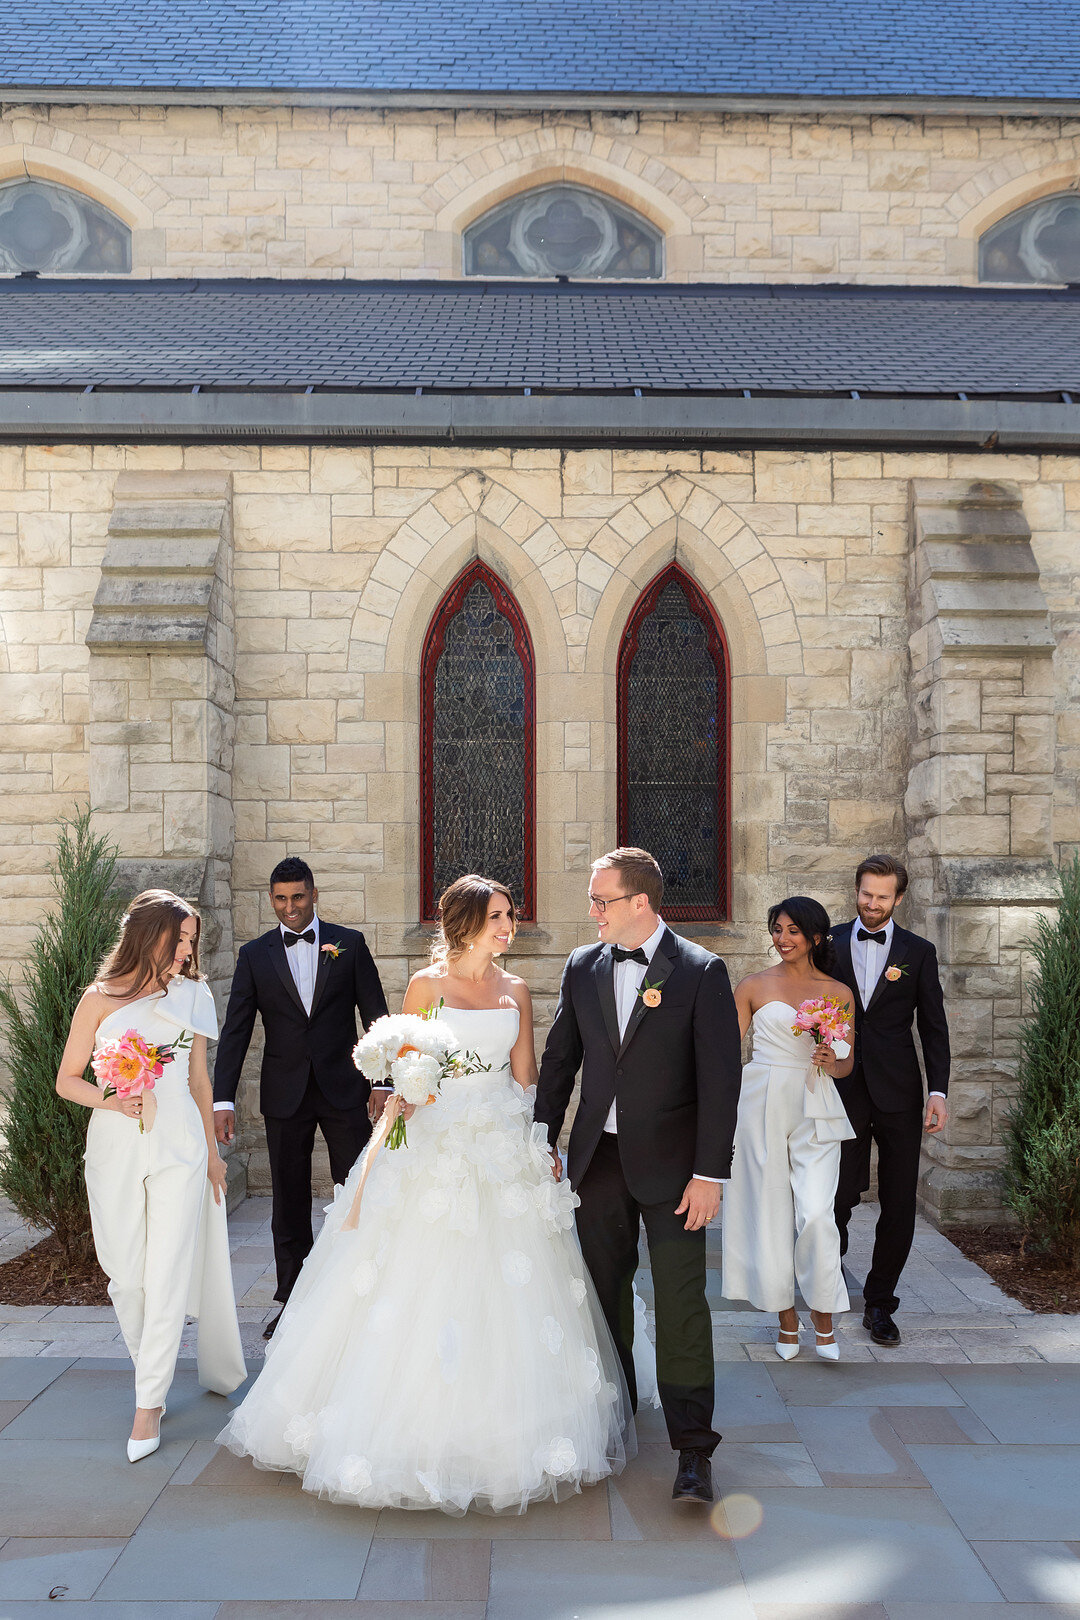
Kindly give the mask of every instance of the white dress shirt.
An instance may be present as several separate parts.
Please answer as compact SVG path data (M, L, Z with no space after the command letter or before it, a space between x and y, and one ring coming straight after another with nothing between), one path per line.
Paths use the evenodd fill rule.
M629 960L615 963L613 968L616 1009L620 1038L624 1036L638 998L638 993L647 977L652 960L667 926L663 919L659 919L657 928L640 947L647 959L645 964ZM613 1101L604 1125L604 1133L617 1135L616 1101ZM695 1175L695 1179L704 1180L719 1184L717 1178L701 1177Z
M315 939L310 943L299 937L292 947L286 945L285 951L291 974L306 1012L310 1015L319 958L319 921L316 913L308 927L314 931ZM236 1104L229 1102L214 1102L214 1111L234 1111ZM295 932L281 924L280 929L283 939L286 932Z
M852 928L851 941L852 964L864 1009L868 1006L881 975L887 965L894 932L894 923L891 916L882 929L874 931L883 933L885 937L881 945L870 939L860 941L857 936L864 925L857 918Z
M888 962L894 934L894 923L891 916L882 929L873 931L885 933L883 945L870 939L858 940L858 931L865 926L857 917L851 931L851 950L852 964L864 1011L868 1005ZM944 1097L944 1093L932 1090L928 1095Z
M286 959L305 1010L310 1017L317 971L319 952L319 918L315 913L307 929L314 932L315 938L310 943L300 937L293 946L286 945ZM285 934L295 932L280 924L283 941Z

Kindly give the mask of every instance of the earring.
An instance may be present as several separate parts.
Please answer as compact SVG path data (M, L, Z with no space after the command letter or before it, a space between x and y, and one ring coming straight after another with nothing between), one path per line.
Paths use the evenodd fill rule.
M468 950L471 951L474 949L474 946L471 942L468 946Z

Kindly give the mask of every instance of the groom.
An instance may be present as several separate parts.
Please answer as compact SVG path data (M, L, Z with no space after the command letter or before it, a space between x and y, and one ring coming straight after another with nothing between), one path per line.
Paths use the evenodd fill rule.
M725 966L719 958L671 931L659 915L664 881L655 859L643 849L620 848L594 862L589 890L590 912L598 928L599 943L573 951L564 969L558 1005L541 1064L534 1118L547 1127L557 1175L562 1175L556 1146L580 1066L581 1097L569 1141L568 1174L580 1201L576 1219L582 1250L619 1353L632 1403L636 1408L632 1282L638 1259L639 1221L644 1220L654 1285L658 1387L671 1443L680 1456L673 1499L708 1503L714 1500L710 1458L721 1437L712 1428L714 1389L711 1315L705 1292L705 1228L720 1210L720 1181L729 1174L741 1075L738 1020Z
M264 1117L272 1183L272 1227L277 1277L276 1300L285 1304L313 1243L311 1170L316 1126L326 1140L334 1184L342 1184L371 1134L367 1108L371 1088L352 1063L357 1010L365 1028L388 1011L379 976L361 933L323 921L315 911L318 895L310 866L295 856L279 862L270 875L269 895L279 925L240 949L215 1064L214 1103L217 1140L231 1142L235 1127L235 1097L257 1015L262 1017L266 1039L261 1071L260 1108ZM269 1340L281 1313L263 1331Z

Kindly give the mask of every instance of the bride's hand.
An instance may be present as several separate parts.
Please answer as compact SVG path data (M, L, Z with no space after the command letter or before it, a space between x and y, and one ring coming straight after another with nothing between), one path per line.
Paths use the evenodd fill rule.
M819 1043L815 1048L812 1060L815 1066L830 1076L834 1075L837 1061L836 1056L831 1047L824 1043Z
M227 1169L225 1162L217 1152L208 1158L207 1167L207 1177L213 1189L215 1202L220 1205L223 1201L226 1191Z
M131 1119L140 1120L142 1113L142 1099L140 1095L126 1096L115 1094L98 1105L99 1106L117 1112Z

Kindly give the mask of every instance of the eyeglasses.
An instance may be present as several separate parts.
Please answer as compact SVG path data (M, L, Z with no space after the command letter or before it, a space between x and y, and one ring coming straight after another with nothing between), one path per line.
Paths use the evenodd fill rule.
M637 894L644 891L635 891L635 893L613 897L609 900L601 899L595 896L590 893L588 897L592 906L602 915L606 912L608 905L632 898Z

